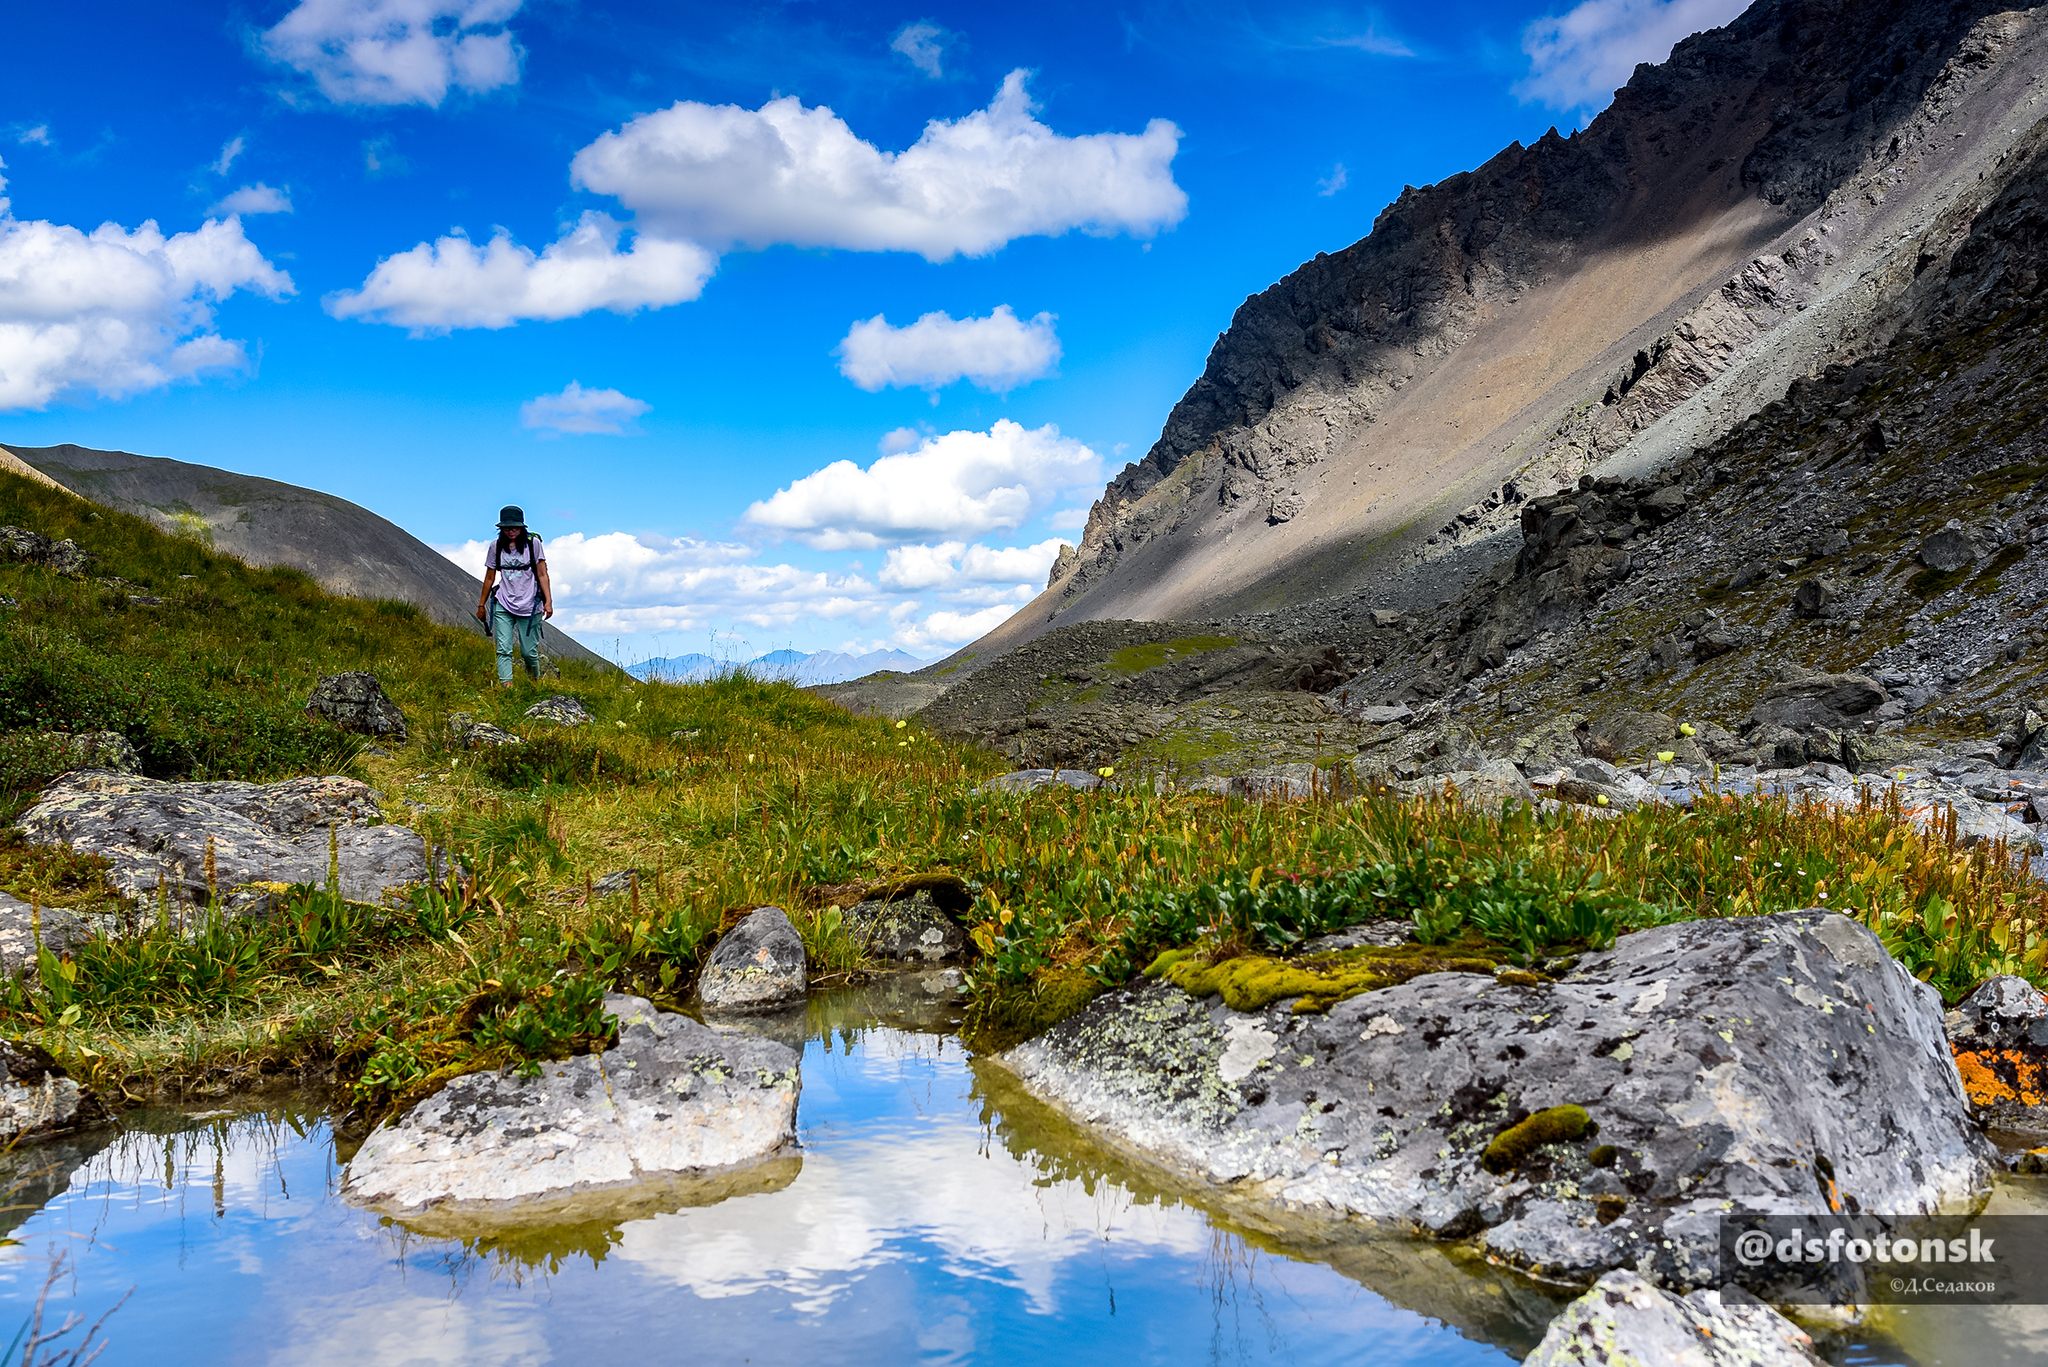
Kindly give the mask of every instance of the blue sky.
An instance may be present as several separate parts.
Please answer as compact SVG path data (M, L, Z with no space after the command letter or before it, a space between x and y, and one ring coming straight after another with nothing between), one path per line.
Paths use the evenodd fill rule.
M555 558L561 623L609 655L897 646L934 657L980 634L1033 595L1108 475L1145 452L1237 305L1316 253L1356 241L1403 185L1429 183L1597 112L1637 60L1661 60L1676 37L1732 18L1735 0L1443 0L1430 4L652 5L583 0L311 0L224 6L114 3L79 12L4 0L10 74L0 97L0 442L108 447L222 466L337 492L470 560L503 501L522 502Z

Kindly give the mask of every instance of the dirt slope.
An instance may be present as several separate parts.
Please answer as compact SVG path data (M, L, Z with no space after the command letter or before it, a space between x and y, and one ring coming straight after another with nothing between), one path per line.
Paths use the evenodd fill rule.
M394 523L344 499L297 486L181 461L64 446L0 448L68 490L100 504L142 516L171 531L190 535L254 565L285 565L304 570L330 591L368 598L392 598L412 602L445 624L475 629L474 610L482 584ZM601 662L601 658L551 625L546 628L546 650L555 656Z
M2040 117L2048 35L2040 10L1923 1L1762 0L1732 25L1682 42L1662 67L1641 67L1610 109L1580 134L1512 145L1480 169L1401 196L1358 244L1311 262L1243 305L1149 454L1111 481L1066 572L1018 616L937 667L974 670L1057 624L1090 619L1214 620L1349 593L1394 607L1436 604L1488 566L1475 544L1512 555L1522 503L1612 456L1651 466L1719 437L1804 374L1870 354L1892 338L1919 270L1945 258L2009 173L2009 147Z

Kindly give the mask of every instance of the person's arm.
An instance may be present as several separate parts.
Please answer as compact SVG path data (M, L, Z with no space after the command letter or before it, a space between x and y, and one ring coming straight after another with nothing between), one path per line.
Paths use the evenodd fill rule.
M479 621L487 620L486 613L493 587L497 577L497 570L493 567L487 567L482 590L475 614Z
M535 568L544 618L550 618L553 612L551 583L545 557L536 558Z

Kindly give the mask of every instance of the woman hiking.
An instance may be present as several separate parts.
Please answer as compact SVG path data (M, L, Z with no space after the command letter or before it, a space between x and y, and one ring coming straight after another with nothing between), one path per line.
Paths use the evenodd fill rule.
M511 686L515 653L523 659L529 678L538 678L542 621L553 613L551 586L541 539L528 531L521 506L508 505L501 509L497 538L487 553L483 588L476 614L496 640L499 687Z

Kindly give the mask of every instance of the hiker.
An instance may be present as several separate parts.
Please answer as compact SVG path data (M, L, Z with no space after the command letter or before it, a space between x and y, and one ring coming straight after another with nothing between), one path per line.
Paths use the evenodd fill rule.
M552 593L542 540L529 532L520 506L510 504L501 509L497 538L487 553L483 589L476 614L496 640L500 688L511 686L515 653L523 659L529 678L538 678L542 620L553 615Z

